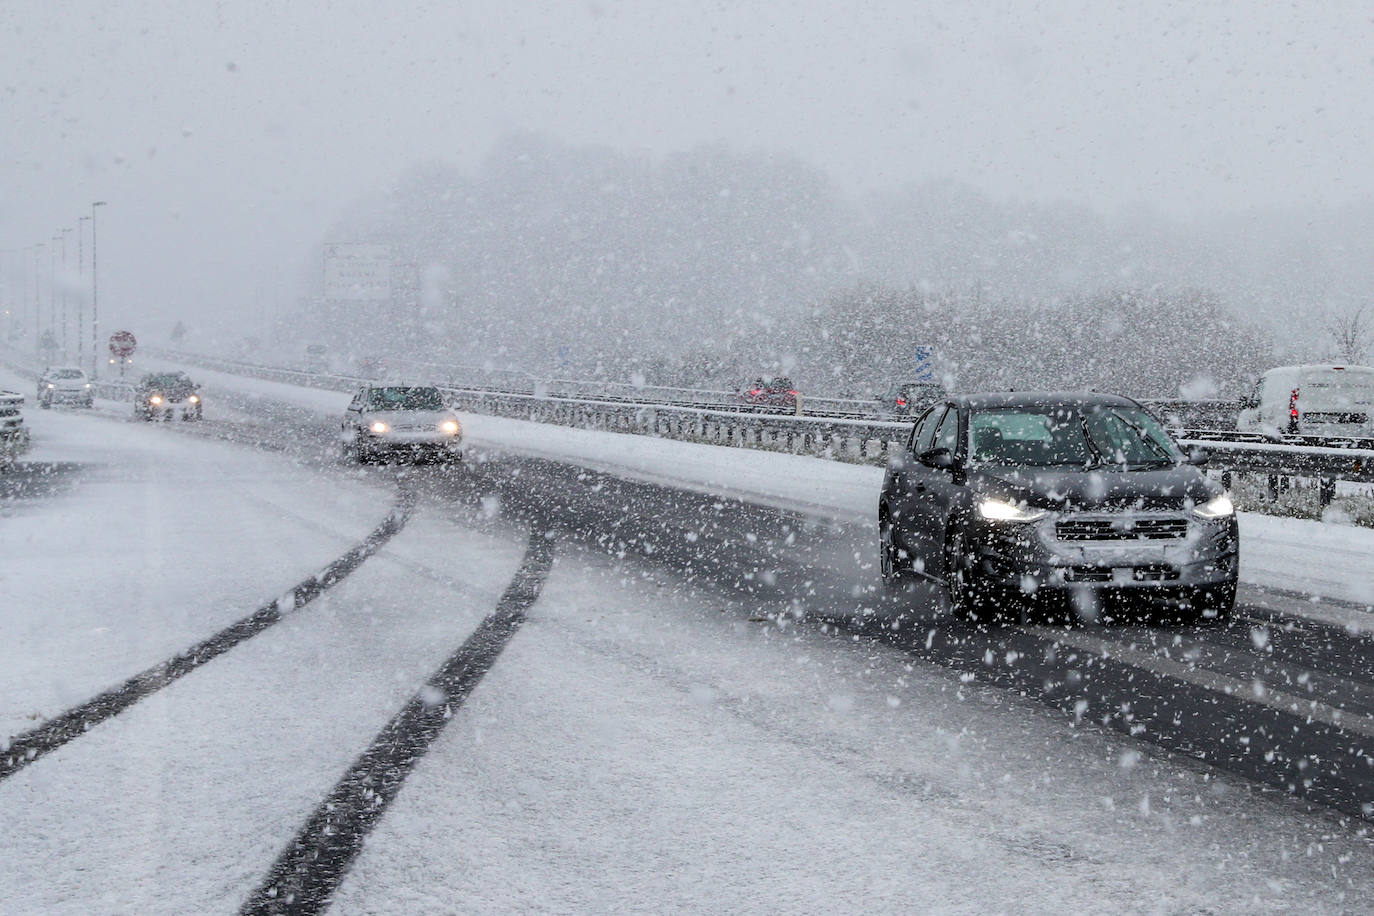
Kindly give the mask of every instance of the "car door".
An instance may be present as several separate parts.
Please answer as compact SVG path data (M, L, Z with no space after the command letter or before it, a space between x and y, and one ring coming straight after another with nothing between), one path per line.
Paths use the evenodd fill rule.
M959 503L964 483L964 477L960 463L964 457L961 445L962 417L958 408L950 405L935 425L924 453L946 450L956 464L949 467L934 467L917 461L919 480L916 485L915 514L912 519L913 528L918 529L927 571L943 576L943 557L950 516Z
M361 425L361 414L368 389L362 386L355 394L346 410L342 426L346 438L354 436Z
M893 537L895 545L906 552L911 570L924 574L930 567L930 540L926 535L926 519L929 514L925 506L930 469L920 462L919 455L929 449L935 433L946 410L945 405L938 405L927 411L916 424L902 460L890 470L888 506L893 526Z

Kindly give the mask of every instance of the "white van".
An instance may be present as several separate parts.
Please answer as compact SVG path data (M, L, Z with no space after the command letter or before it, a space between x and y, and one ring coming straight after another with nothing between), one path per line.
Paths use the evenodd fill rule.
M1374 437L1374 368L1360 366L1304 365L1274 368L1264 373L1251 393L1242 400L1237 425L1239 430L1262 432L1271 436L1290 434L1327 437Z

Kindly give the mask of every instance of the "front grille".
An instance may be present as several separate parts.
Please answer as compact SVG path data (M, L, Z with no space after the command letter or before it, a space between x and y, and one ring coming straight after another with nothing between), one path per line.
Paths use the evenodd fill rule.
M1074 566L1065 569L1065 580L1071 582L1108 582L1113 580L1113 569L1108 567Z
M1064 581L1078 583L1102 583L1114 581L1114 571L1113 567L1088 566L1074 566L1065 568ZM1132 579L1137 582L1154 582L1173 581L1179 578L1178 568L1164 564L1128 567Z
M1364 413L1352 412L1307 412L1303 414L1303 419L1309 422L1343 424L1363 424L1368 422L1368 415Z
M1064 519L1056 523L1056 534L1059 540L1075 541L1170 540L1186 537L1188 525L1186 518L1103 519Z

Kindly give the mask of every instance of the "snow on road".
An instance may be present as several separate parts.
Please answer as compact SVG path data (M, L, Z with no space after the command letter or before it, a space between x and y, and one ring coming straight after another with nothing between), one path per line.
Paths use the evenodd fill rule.
M781 624L710 588L687 589L669 572L559 543L552 575L522 629L419 765L369 840L337 897L335 912L838 911L1331 911L1360 908L1374 879L1374 848L1337 816L1109 732L1068 728L1062 714L879 645ZM0 783L6 828L0 841L0 912L234 913L336 780L394 713L488 612L519 563L526 535L472 504L432 496L380 553L310 606ZM80 469L67 489L8 504L0 521L8 600L3 618L25 628L3 648L6 722L49 713L216 629L339 554L381 519L396 488L392 471L348 472L182 435L183 430L60 411L34 415L34 462L67 462ZM53 548L76 540L80 575ZM188 551L213 555L197 568L167 561ZM124 635L112 648L92 624Z
M1235 778L1108 733L1066 730L1063 717L1034 703L849 638L752 622L709 591L685 594L676 578L565 545L529 622L415 772L373 836L338 896L338 913L551 912L1207 912L1324 911L1359 905L1374 871L1370 845L1290 800L1273 798Z
M0 645L0 737L25 729L190 645L274 598L358 542L388 513L395 488L363 481L346 486L275 457L194 439L167 428L69 410L25 410L35 445L22 461L43 471L34 480L52 479L52 486L0 502L0 619L6 639ZM23 380L0 378L0 387L15 387Z

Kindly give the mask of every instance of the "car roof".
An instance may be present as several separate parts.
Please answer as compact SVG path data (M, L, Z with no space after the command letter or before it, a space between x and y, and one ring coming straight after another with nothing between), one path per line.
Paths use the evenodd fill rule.
M1081 391L1028 391L1024 392L1005 392L983 393L955 396L948 401L959 407L975 409L1067 407L1080 409L1105 406L1139 408L1139 404L1130 398L1104 393Z

